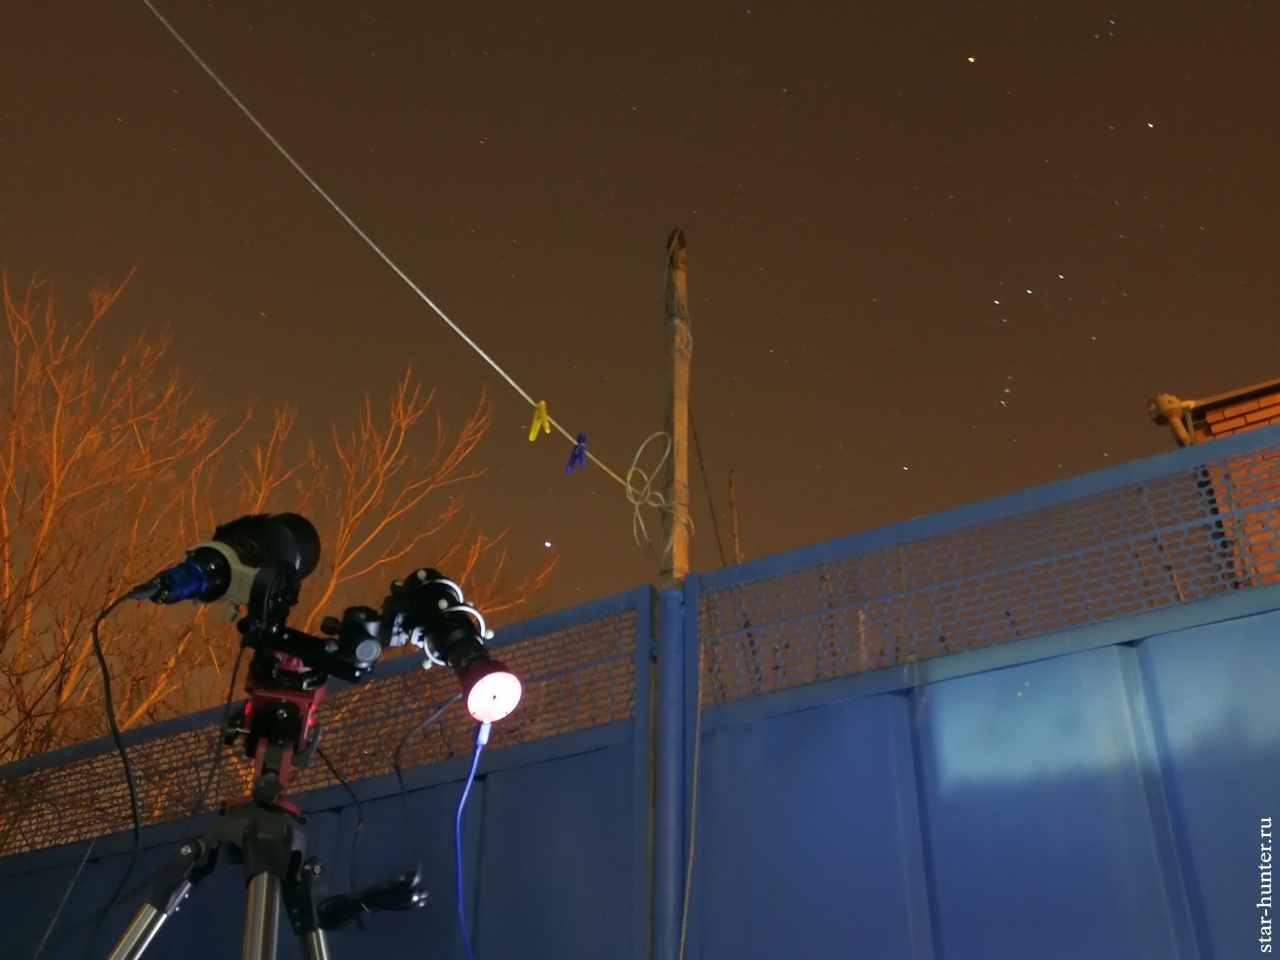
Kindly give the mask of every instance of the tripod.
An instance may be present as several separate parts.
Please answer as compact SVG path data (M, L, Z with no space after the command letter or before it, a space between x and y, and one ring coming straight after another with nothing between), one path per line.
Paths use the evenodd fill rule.
M368 909L405 909L422 905L426 898L415 873L404 874L361 892L317 901L323 892L323 867L318 859L307 856L301 811L283 797L292 767L306 768L318 746L321 733L313 718L331 672L357 682L370 670L379 650L369 627L377 628L377 614L367 607L348 608L342 621L327 617L321 630L334 639L313 637L284 627L284 616L296 600L298 583L288 570L263 568L253 586L248 615L237 624L245 645L255 649L246 683L248 698L239 716L222 732L228 745L244 735L246 754L255 760L251 794L224 804L217 822L202 839L184 842L156 875L146 899L110 954L108 960L138 960L164 924L203 879L222 867L242 865L247 884L247 905L242 960L275 960L281 904L308 960L329 960L325 929L336 929Z
M319 861L306 855L301 813L281 797L289 760L285 760L276 771L266 770L255 779L252 796L224 808L218 821L202 839L184 842L160 870L145 901L111 953L110 960L138 960L161 927L204 878L223 866L243 865L247 885L247 910L242 953L243 960L275 960L280 907L282 902L307 960L328 960L329 955L316 904L323 870ZM281 756L280 744L270 744L263 754Z

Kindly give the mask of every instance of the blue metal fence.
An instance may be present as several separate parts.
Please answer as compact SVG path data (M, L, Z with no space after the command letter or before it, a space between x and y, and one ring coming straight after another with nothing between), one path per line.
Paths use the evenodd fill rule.
M672 957L1067 958L1232 958L1260 948L1259 829L1280 807L1280 712L1273 707L1280 621L1280 428L1269 428L687 580L683 592L639 590L502 631L503 657L529 681L522 712L495 730L468 817L469 903L479 957ZM109 896L127 861L123 793L109 745L99 742L0 770L0 911L16 957L29 957L91 842L93 846L46 957L81 956L86 917ZM374 682L331 698L325 718L329 756L351 778L361 810L318 764L303 785L309 840L338 889L346 888L359 813L364 819L356 879L365 882L410 864L403 810L389 770L389 744L447 690L447 679L392 662ZM432 900L423 912L370 919L368 931L335 936L334 955L463 956L453 911L451 819L470 751L470 725L459 715L414 746L406 781ZM211 755L212 714L133 733L131 749L147 783L144 876L171 843L208 826L210 804L190 816ZM158 956L234 955L242 910L242 878L212 880L161 934ZM122 927L138 898L133 890L103 926L98 953ZM244 768L223 760L214 794L233 792Z

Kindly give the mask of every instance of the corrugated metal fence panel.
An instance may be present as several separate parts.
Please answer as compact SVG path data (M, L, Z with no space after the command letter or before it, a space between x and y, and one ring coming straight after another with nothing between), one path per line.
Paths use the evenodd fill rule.
M1262 844L1275 844L1260 837L1261 818L1271 818L1275 829L1280 823L1280 613L1200 626L1153 639L1141 645L1144 683L1161 764L1161 785L1169 804L1194 919L1206 957L1225 959L1259 954ZM1277 900L1270 901L1269 917L1276 916Z
M516 957L526 960L586 960L643 955L644 932L628 922L635 918L633 841L635 824L647 822L647 796L637 797L631 786L632 753L617 748L514 768L491 776L485 785L485 822L476 932L477 956L489 958ZM648 898L642 893L638 903L643 909Z
M700 949L688 956L710 958L855 957L923 960L932 957L923 854L905 698L881 695L708 731L700 755L694 919Z
M775 712L708 726L702 735L691 941L702 960L746 960L790 955L965 960L1147 960L1231 958L1257 954L1260 925L1260 819L1280 812L1280 716L1275 693L1280 670L1280 615L1277 611L928 684L789 712L785 693L774 697Z
M1164 868L1162 813L1151 810L1145 761L1149 756L1132 716L1144 706L1130 699L1122 661L1135 655L1130 647L1110 647L931 685L922 702L921 729L924 808L933 858L942 953L953 960L1011 960L1031 956L1048 960L1157 960L1194 955L1184 892Z

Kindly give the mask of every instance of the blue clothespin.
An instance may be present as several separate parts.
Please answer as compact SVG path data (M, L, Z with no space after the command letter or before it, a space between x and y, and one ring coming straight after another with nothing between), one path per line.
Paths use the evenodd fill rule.
M575 466L579 466L583 472L586 468L586 449L587 437L585 433L580 433L577 437L575 445L565 469L566 474L571 473Z

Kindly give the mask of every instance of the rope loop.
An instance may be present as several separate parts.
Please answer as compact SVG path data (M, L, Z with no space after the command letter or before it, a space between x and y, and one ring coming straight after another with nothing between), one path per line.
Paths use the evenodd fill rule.
M633 508L633 536L638 546L643 547L649 543L650 539L642 512L645 507L655 508L662 514L670 515L676 521L683 522L692 538L694 526L691 518L678 516L673 505L653 487L659 482L662 469L671 455L673 448L673 440L669 434L661 431L650 435L638 448L626 476L625 485L627 497ZM648 472L640 468L639 462L649 444L658 439L666 440L666 446L657 464Z

